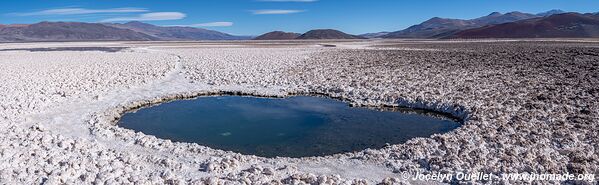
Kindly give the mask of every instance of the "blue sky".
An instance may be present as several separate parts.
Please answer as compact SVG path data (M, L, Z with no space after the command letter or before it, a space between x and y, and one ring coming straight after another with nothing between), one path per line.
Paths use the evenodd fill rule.
M421 22L433 17L459 18L466 19L480 17L495 11L501 12L518 11L532 13L536 13L554 9L561 9L565 11L585 12L599 12L599 0L463 0L167 0L0 0L0 24L29 23L44 21L118 22L126 22L132 20L137 20L158 25L186 25L216 30L239 35L257 35L270 31L277 30L299 32L304 32L311 29L326 28L338 29L353 34L384 31L396 31Z

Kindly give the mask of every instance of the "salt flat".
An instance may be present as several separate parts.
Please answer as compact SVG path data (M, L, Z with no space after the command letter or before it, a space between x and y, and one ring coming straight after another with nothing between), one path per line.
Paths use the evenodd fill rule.
M343 41L261 42L115 42L31 43L3 44L0 48L0 72L0 184L62 183L79 184L167 183L172 184L337 184L420 183L401 179L403 172L440 172L450 174L461 172L481 172L495 174L495 183L511 183L498 178L502 173L554 173L599 174L599 77L599 43L585 40L477 41L473 42L419 41ZM115 126L116 121L123 112L142 106L179 98L220 93L233 93L266 96L284 96L296 94L320 94L343 99L355 105L385 105L421 108L447 113L465 120L464 125L454 131L387 147L324 157L299 158L264 158L217 150L193 144L171 142ZM117 52L93 51L28 51L12 49L45 47L127 47Z

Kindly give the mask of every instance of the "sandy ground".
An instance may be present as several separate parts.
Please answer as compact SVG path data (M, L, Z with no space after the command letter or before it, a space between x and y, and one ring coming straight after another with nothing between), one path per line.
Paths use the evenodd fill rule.
M553 183L597 183L582 181L540 181L533 182L504 180L499 177L507 173L566 173L599 175L598 137L599 133L599 44L594 41L579 40L557 41L540 40L530 41L388 41L376 40L355 42L321 41L285 43L277 42L117 42L25 43L0 45L0 184L91 184L340 184L428 184L433 183L403 179L403 173L441 173L450 174L479 172L492 174L492 181L458 181L480 183ZM294 94L320 94L343 99L355 105L372 106L388 105L421 108L447 113L464 120L464 126L449 133L413 139L403 144L323 157L299 158L264 158L233 153L187 143L175 143L114 126L122 112L146 105L173 99L220 93L234 93L267 96L286 96ZM98 51L18 50L47 47L128 47L115 52ZM459 182L455 179L443 183Z

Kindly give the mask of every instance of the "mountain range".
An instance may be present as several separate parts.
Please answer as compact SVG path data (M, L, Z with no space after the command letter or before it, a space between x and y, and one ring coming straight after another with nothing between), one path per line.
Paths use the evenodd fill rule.
M165 27L144 23L137 21L133 21L122 24L114 23L107 23L103 25L105 25L123 29L126 29L149 35L156 38L160 40L244 40L249 39L252 37L235 36L228 34L216 31L199 28L176 26L169 26Z
M543 13L535 14L524 13L515 11L504 14L498 12L494 12L486 16L468 20L458 19L452 19L436 17L430 19L420 24L408 27L407 29L397 31L381 36L383 38L440 38L447 37L457 32L464 30L482 27L484 26L512 22L540 17L549 16L555 14L564 13L560 10L551 10Z
M145 41L174 40L242 40L251 39L251 37L243 36L236 36L216 31L198 28L177 26L165 27L135 21L122 24L112 23L93 23L71 22L42 22L34 24L6 25L0 25L0 42L7 42L42 41L77 41L108 40Z
M351 35L338 30L328 29L322 29L312 30L302 34L296 33L277 31L267 33L254 38L258 40L322 39L355 39L378 38L423 38L428 39L481 38L552 38L561 37L584 38L590 37L599 38L599 13L569 13L559 10L550 10L550 11L534 14L518 12L511 12L503 14L498 12L494 12L482 17L471 19L454 19L435 17L416 25L411 26L403 30L388 32L369 33L360 35ZM136 21L124 23L94 23L72 22L43 22L32 24L24 24L0 25L0 42L58 41L85 41L108 40L145 41L218 40L242 40L253 39L249 36L237 36L208 29L180 26L158 26Z
M157 40L155 37L145 34L126 29L122 29L95 23L65 22L41 22L36 24L26 25L4 25L0 27L0 41L6 42L25 41L71 41L94 40L138 40L142 41Z
M460 31L445 38L465 38L469 39L476 38L559 38L599 38L599 15L594 14L564 13L562 14L557 14L546 17L537 18L501 24L492 25Z

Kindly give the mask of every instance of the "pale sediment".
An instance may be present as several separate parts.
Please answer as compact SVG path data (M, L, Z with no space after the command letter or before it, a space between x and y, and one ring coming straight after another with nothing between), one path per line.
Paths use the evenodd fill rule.
M582 173L599 174L599 158L597 154L599 129L599 88L599 49L592 43L530 42L444 43L425 42L415 44L398 42L398 46L372 47L344 47L345 42L334 48L325 48L314 45L301 45L284 47L264 47L241 43L228 47L142 47L124 44L130 51L113 53L64 51L44 52L0 51L1 94L9 96L0 96L0 183L145 183L202 184L207 183L224 184L303 183L320 184L402 183L400 172L439 172L451 174L461 172L482 172L496 175L495 183L507 183L497 177L504 173ZM356 105L377 106L403 106L444 112L465 120L463 127L449 133L413 139L404 144L396 144L389 147L323 157L299 158L265 158L237 154L186 143L175 143L114 126L115 120L124 112L130 109L167 100L224 92L280 97L295 94L320 94L348 101Z

